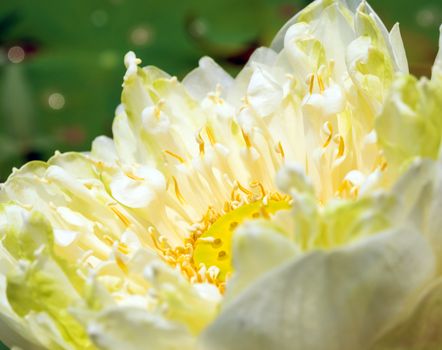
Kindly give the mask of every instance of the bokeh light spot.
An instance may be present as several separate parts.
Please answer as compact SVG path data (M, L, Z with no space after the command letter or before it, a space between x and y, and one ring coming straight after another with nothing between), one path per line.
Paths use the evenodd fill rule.
M427 28L438 25L442 18L441 13L434 8L429 7L425 8L424 8L417 12L416 17L416 22L422 27Z
M8 50L8 54L7 55L10 62L15 63L19 63L23 61L25 57L25 52L23 48L19 46L13 46Z
M50 95L48 99L48 103L49 107L55 110L59 110L63 108L65 105L65 97L60 93L54 93Z
M134 28L130 34L130 39L132 43L138 46L142 46L151 43L153 39L153 32L151 28L145 25L141 25L135 28Z

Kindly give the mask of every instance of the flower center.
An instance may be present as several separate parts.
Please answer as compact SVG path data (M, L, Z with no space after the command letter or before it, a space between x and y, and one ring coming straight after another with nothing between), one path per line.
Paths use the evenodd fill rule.
M194 264L197 266L205 265L204 266L216 267L219 271L217 279L224 282L232 270L231 258L232 244L232 236L237 226L245 221L249 219L264 218L268 218L280 210L289 209L289 199L278 194L274 194L264 201L263 199L244 205L221 216L202 234L196 242L193 256Z
M200 222L194 225L183 245L173 248L163 239L158 239L152 235L156 247L163 259L172 266L180 269L184 276L194 283L210 283L216 285L222 293L225 288L225 283L233 271L232 262L232 241L235 230L239 225L250 219L268 219L278 211L290 209L291 197L277 193L267 193L261 184L252 184L252 187L259 188L259 194L240 185L232 190L231 197L225 204L221 211L216 211L210 206Z

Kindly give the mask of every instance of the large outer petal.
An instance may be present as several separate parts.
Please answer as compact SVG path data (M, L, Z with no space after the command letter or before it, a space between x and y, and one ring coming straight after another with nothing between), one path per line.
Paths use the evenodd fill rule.
M379 336L376 342L370 350L422 350L434 350L442 348L442 338L440 330L442 323L442 282L441 278L442 254L442 223L440 214L442 209L442 163L427 162L422 166L413 166L412 169L396 187L403 192L409 192L402 208L406 212L410 212L410 220L416 225L429 241L432 249L437 259L437 278L416 296L414 301L405 306L395 322ZM413 188L410 192L409 188Z
M440 331L442 327L442 282L440 278L431 288L423 294L421 300L416 305L410 314L400 323L384 334L373 346L370 350L437 350L442 348L442 332Z
M410 294L420 289L434 274L434 257L429 245L423 237L414 231L406 229L398 229L368 239L356 245L332 252L314 252L283 266L255 283L223 311L220 316L206 332L203 339L203 348L213 350L324 350L343 350L366 349L370 342L386 325L386 321L397 314L403 306Z

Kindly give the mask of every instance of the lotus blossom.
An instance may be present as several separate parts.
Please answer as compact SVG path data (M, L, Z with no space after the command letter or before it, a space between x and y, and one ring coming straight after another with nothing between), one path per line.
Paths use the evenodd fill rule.
M0 339L13 349L271 350L438 349L442 348L442 215L442 164L440 160L442 129L442 53L437 57L431 79L410 76L398 24L389 32L366 1L316 0L290 20L276 37L271 47L256 50L243 70L234 79L207 56L181 81L154 67L140 67L141 61L130 51L125 57L126 68L122 96L113 124L113 138L97 137L88 153L57 153L47 162L34 161L13 172L0 189Z

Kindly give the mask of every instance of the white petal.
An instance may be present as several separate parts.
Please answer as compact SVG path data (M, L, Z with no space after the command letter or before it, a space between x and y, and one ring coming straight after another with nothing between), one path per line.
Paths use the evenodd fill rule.
M133 174L141 178L135 179L120 171L112 180L110 184L110 187L113 197L122 204L131 208L140 208L145 207L151 203L157 196L157 191L164 191L166 187L166 182L163 174L159 171L153 168L144 166L137 169Z
M68 230L58 229L54 229L54 237L56 244L57 244L62 247L66 247L72 244L76 239L78 235L78 233L74 231Z
M170 118L162 111L158 111L156 106L150 106L143 109L142 115L143 125L147 132L154 134L163 134L168 132L170 128Z
M439 46L439 51L436 58L434 65L433 64L432 78L438 76L442 78L442 26L440 27Z
M110 163L114 163L118 158L114 142L113 140L105 136L100 136L93 140L91 153L93 157Z
M277 82L273 80L272 75L259 68L253 74L249 84L247 93L249 101L257 113L261 116L266 116L275 111L279 106L283 97L282 87Z
M398 65L400 71L405 74L409 73L408 61L406 55L405 49L400 32L400 28L397 22L393 27L389 35L390 41L392 46L394 57Z
M202 99L210 92L214 92L219 84L224 92L233 84L233 78L220 67L214 60L209 57L202 57L199 62L199 67L192 71L184 78L183 83L188 90L191 96L197 100Z
M434 273L434 257L428 244L422 236L412 230L400 229L395 231L377 235L356 245L329 252L314 252L285 265L266 275L255 283L226 308L205 333L203 339L204 349L217 350L325 350L341 350L366 349L376 336L401 309L407 297L431 278Z
M144 309L132 307L120 307L106 310L99 315L94 322L92 322L88 329L90 337L99 348L105 350L138 350L142 349L147 350L194 350L193 338L189 335L184 327L170 322L146 311Z

